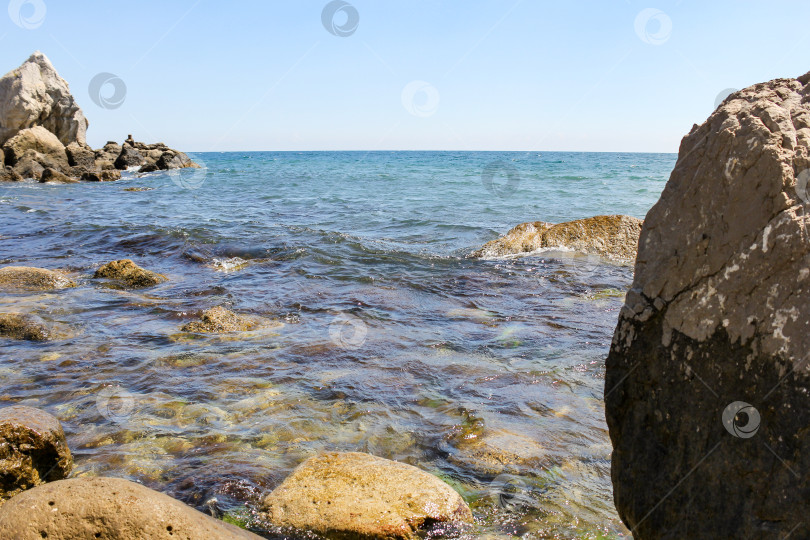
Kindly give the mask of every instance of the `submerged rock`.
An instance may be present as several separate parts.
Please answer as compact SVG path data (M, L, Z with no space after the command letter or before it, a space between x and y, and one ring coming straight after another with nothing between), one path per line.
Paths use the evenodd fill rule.
M9 266L0 268L0 289L14 289L41 290L58 289L71 287L75 287L76 283L61 272L39 268L29 267L21 267Z
M302 531L310 531L332 538L362 538L415 539L432 527L439 525L455 525L472 522L472 513L460 495L438 478L412 466L362 453L329 453L308 459L295 470L283 483L264 499L262 506L268 520L274 525Z
M558 248L578 251L583 253L599 255L608 259L627 262L635 257L642 221L633 217L621 215L597 216L554 225L546 222L532 222L520 224L512 229L505 235L486 244L480 249L472 253L473 257L494 257L531 252L543 248Z
M38 125L55 135L64 146L76 142L82 145L86 144L86 133L88 122L69 90L67 82L60 77L53 66L45 55L37 51L20 66L0 78L0 144L4 143L21 131Z
M0 313L0 337L5 337L11 339L34 341L47 341L51 336L51 331L41 318L29 314L13 313Z
M195 540L215 540L260 539L257 535L206 515L168 496L124 479L97 477L84 477L45 484L18 495L0 507L0 538L55 538L70 539L99 538L121 540L152 540L173 538Z
M60 421L45 411L25 406L11 406L0 409L0 504L19 493L44 483L63 479L68 476L73 466L73 460L67 445ZM25 537L0 533L1 538L23 538Z
M204 311L198 321L193 321L188 323L182 327L181 331L185 332L200 333L218 333L248 331L253 330L266 325L270 322L259 317L237 314L221 306L217 306Z
M122 260L112 261L104 265L97 270L94 275L95 278L106 278L116 280L131 288L141 288L153 286L168 280L167 276L162 275L142 268L129 259Z
M605 400L606 416L613 448L612 473L615 503L621 517L637 538L809 538L807 477L810 472L810 425L808 351L810 347L810 199L807 188L810 175L810 72L798 79L779 79L747 88L729 96L702 126L695 126L682 142L677 163L658 203L648 212L641 234L633 284L621 312L606 365Z

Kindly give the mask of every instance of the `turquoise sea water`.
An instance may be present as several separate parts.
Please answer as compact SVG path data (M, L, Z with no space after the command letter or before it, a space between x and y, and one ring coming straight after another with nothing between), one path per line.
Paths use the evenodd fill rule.
M304 459L322 450L357 450L407 462L440 476L460 491L473 508L477 523L466 537L593 538L626 534L611 504L609 445L602 402L605 355L633 268L608 263L596 265L548 254L480 261L464 255L524 220L558 222L601 214L627 214L642 218L658 198L677 157L673 154L445 152L196 153L204 169L125 176L117 183L71 185L0 184L0 264L66 269L80 285L76 288L44 293L7 293L0 297L0 310L34 312L63 332L64 339L43 344L0 340L0 404L22 403L45 408L61 418L76 459L76 475L99 474L131 478L214 514L248 519L250 526L270 538L282 537L251 517L258 501ZM181 333L180 326L216 304L276 321L281 325L247 334L203 336ZM170 277L167 283L140 291L122 291L91 278L98 265L124 257Z

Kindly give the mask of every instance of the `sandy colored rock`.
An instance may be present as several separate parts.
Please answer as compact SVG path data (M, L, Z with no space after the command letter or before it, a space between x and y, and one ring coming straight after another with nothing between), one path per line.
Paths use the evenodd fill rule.
M119 180L121 177L121 172L113 169L109 169L105 170L99 170L85 171L81 176L82 181L94 182L106 182Z
M95 273L94 278L105 278L117 280L128 287L133 288L140 288L154 286L167 280L166 276L142 268L129 259L123 259L108 263L99 268Z
M17 494L41 484L66 478L72 469L73 460L67 445L61 424L57 418L42 410L25 406L11 406L0 409L0 504ZM11 535L0 534L0 538L19 538Z
M129 144L123 144L121 153L114 162L115 169L125 170L131 167L138 167L144 164L144 158L138 150Z
M681 143L678 159L661 197L647 215L641 234L633 284L620 314L606 366L605 406L612 445L612 476L616 508L636 538L810 538L810 498L806 496L810 461L810 425L808 352L810 348L810 199L810 73L797 79L779 79L746 88L729 96L702 125L694 127Z
M25 129L19 132L4 144L3 149L5 156L6 162L11 165L15 165L27 152L32 151L42 155L50 157L52 161L63 167L68 167L68 160L65 147L56 136L41 126L36 126L31 128Z
M51 331L41 318L33 315L11 312L13 313L0 313L0 337L12 339L34 341L47 341L51 336Z
M11 167L9 166L4 168L0 166L0 182L17 182L23 180L23 176L21 175Z
M31 267L21 267L9 266L0 268L0 289L15 289L38 290L60 289L70 287L75 287L76 283L61 272L57 271Z
M221 306L217 306L204 311L201 315L200 320L189 322L180 329L184 332L203 333L218 333L248 331L253 330L265 325L269 322L259 317L237 314Z
M46 56L37 50L20 66L0 78L0 144L4 143L22 130L36 126L40 126L55 135L64 146L74 142L85 145L88 122L69 90L67 82L60 77Z
M330 538L415 539L437 523L472 523L471 511L459 494L435 476L409 465L361 453L329 453L308 459L296 469L283 483L264 499L262 508L271 524L303 531L312 531Z
M60 183L64 184L71 183L78 183L78 180L76 178L72 178L52 168L44 169L39 181L43 183Z
M100 538L111 540L155 540L159 539L214 540L260 539L256 535L208 516L172 498L141 485L123 479L98 477L84 477L45 484L18 495L0 507L0 539L39 540L43 538L71 540Z
M617 261L627 261L635 258L642 221L636 218L620 215L598 216L554 225L546 222L532 222L520 224L512 229L504 236L489 242L470 255L476 257L494 257L531 252L542 248L572 250L588 254L593 254Z
M88 146L80 144L76 142L72 142L65 147L68 162L71 167L83 167L89 170L96 167L95 160L95 152Z

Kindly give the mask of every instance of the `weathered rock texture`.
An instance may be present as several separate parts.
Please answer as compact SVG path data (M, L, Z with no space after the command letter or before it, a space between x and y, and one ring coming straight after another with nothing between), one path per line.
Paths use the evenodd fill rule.
M105 264L96 271L94 277L97 278L106 278L116 280L127 287L132 288L140 288L154 286L167 280L166 276L142 268L129 259L122 259Z
M0 507L0 538L25 540L46 538L57 539L76 539L155 540L159 539L212 540L259 539L256 535L208 516L167 496L130 481L115 478L83 477L45 484L18 495Z
M69 475L73 465L72 457L65 440L65 436L60 421L48 413L39 409L23 406L12 406L0 409L0 506L6 500L25 490L47 482L64 479ZM20 536L0 534L0 538L24 538Z
M13 312L11 313L0 313L0 337L5 337L11 339L34 341L47 341L51 336L51 332L47 325L39 317L32 315Z
M75 141L82 145L86 145L86 133L88 122L70 92L67 82L60 77L46 56L38 51L19 67L0 78L0 144L4 143L22 129L42 126L57 137L64 146Z
M806 479L810 471L810 375L807 352L810 348L810 208L807 195L807 170L810 166L810 73L797 79L780 79L747 88L729 96L702 126L695 126L682 142L677 163L658 203L649 211L641 233L634 282L620 317L608 358L605 391L606 415L613 447L612 474L616 507L636 538L810 538L810 491ZM735 401L753 405L736 413Z
M112 181L120 178L120 173L105 173L110 169L125 169L138 167L145 172L198 166L186 154L170 148L163 143L147 144L135 142L130 135L122 146L110 141L101 149L95 151L86 144L86 133L88 122L69 90L67 83L59 76L50 62L42 53L36 52L23 64L0 79L0 175L0 181L17 181L27 178L42 181L55 182L53 173L48 173L44 181L42 177L48 168L73 180L98 181ZM60 177L60 183L70 183Z
M269 521L278 526L317 533L332 538L413 539L437 524L472 522L471 511L461 497L449 486L437 478L412 466L361 453L330 453L311 458L298 467L281 485L265 498L262 505Z
M181 330L185 332L200 333L216 333L249 331L272 323L259 317L237 314L221 306L217 306L204 311L201 315L200 320L190 322L183 326Z
M70 287L75 287L76 283L61 272L39 268L31 267L21 267L9 266L0 268L0 289L48 290L51 289L58 289Z
M554 225L546 222L531 222L518 225L502 237L487 243L480 249L470 255L476 257L493 257L530 252L544 248L559 248L573 250L584 253L598 255L615 261L631 260L635 257L642 221L636 218L620 215L598 216Z

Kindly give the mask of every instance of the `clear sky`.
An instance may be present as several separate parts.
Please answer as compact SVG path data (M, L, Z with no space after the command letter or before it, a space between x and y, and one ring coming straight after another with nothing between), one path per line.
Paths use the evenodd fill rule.
M185 151L258 150L411 149L625 151L676 152L682 136L711 113L719 92L779 77L794 77L810 71L810 1L606 1L470 0L458 1L352 0L323 22L324 0L251 1L169 0L108 1L10 0L7 15L0 11L0 72L10 71L37 49L45 52L68 83L90 121L88 140L95 148L110 139L122 141L128 133L145 142L161 141ZM95 96L90 84L99 73L110 73L124 83L97 78Z

